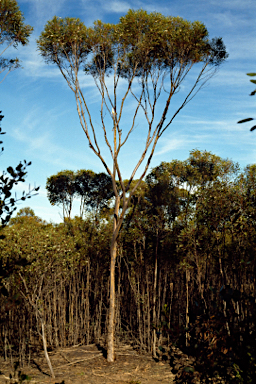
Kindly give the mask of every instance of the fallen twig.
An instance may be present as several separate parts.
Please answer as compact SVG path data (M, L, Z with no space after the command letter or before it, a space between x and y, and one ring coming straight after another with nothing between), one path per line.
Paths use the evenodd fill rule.
M63 368L64 367L78 363L84 361L90 360L94 358L98 357L103 354L101 352L96 355L92 357L82 359L72 362L56 367L55 369Z
M59 351L59 354L69 363L71 363L71 361L67 358L63 352Z

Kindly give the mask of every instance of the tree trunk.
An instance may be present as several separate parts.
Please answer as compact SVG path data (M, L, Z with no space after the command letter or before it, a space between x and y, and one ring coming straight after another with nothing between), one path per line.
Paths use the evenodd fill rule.
M116 239L113 244L110 251L111 255L110 270L110 292L109 313L108 334L107 362L114 362L115 358L114 349L114 341L115 319L115 268L116 258L117 244Z
M186 347L188 347L189 340L190 336L188 331L189 321L189 289L190 273L187 268L186 271Z
M50 359L48 353L47 348L47 344L45 332L45 326L44 321L39 315L39 317L41 323L41 327L42 333L41 335L43 343L43 347L46 360L51 373L51 377L54 378L55 378L55 376Z
M157 238L156 239L155 260L154 273L153 292L153 329L152 348L152 352L153 358L157 358L156 349L156 329L157 325L156 316L156 293L157 285L158 265L158 249L159 235L158 230L157 228L156 234Z
M118 225L118 217L120 202L119 198L116 195L115 203L115 207L113 227L113 231L110 249L110 292L109 311L108 334L107 357L107 362L114 362L115 358L114 347L114 343L115 321L115 269L117 249L117 237L118 233L117 229Z

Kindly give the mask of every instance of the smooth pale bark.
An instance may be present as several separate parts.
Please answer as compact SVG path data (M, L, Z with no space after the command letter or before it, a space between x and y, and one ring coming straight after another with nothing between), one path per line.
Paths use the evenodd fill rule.
M109 314L108 332L107 351L107 362L114 362L115 358L114 347L115 321L115 269L117 250L117 238L121 225L122 219L118 218L119 209L120 205L120 201L119 196L116 195L115 200L115 207L113 227L113 231L110 250L110 291ZM122 208L125 209L125 207Z
M110 362L114 362L115 359L114 348L115 315L115 270L116 258L117 244L115 240L112 248L111 246L111 252L110 273L110 293L109 314L108 335L107 361Z
M186 270L186 347L188 347L188 342L190 337L189 334L188 330L189 322L189 288L190 274L187 268Z
M43 347L46 360L51 373L51 377L54 378L55 378L55 375L52 366L47 349L47 344L45 332L45 325L43 320L40 316L41 327L42 331L42 335L41 335L43 343Z
M154 325L153 333L152 348L152 352L153 358L157 358L156 349L156 294L157 284L158 264L158 245L159 237L158 228L156 233L157 237L155 253L155 259L154 276L153 295L153 327Z

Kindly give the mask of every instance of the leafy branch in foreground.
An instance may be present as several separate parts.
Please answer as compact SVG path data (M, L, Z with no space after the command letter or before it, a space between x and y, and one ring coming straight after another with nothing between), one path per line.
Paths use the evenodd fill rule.
M254 118L250 118L252 117L244 119L243 119L237 122L238 123L243 123L248 122L254 120ZM247 73L247 75L251 77L255 77L256 75L256 73ZM256 93L256 89L250 93L250 96L254 96ZM254 131L256 129L256 125L253 125L255 126L251 127L250 131ZM256 84L256 80L255 79L251 79L250 82L253 82L251 83Z
M20 162L15 168L9 166L5 172L4 170L0 178L0 212L1 224L2 226L6 225L9 221L13 213L16 209L16 203L19 201L23 201L32 196L33 192L37 192L39 189L39 187L29 188L28 192L23 191L22 196L18 198L16 194L12 195L12 190L15 186L21 182L25 182L26 170L27 166L31 165L31 161L27 163L25 159L24 162ZM0 133L1 135L5 134L0 127ZM0 121L4 118L0 115ZM3 147L0 151L3 152ZM1 140L0 144L2 144Z

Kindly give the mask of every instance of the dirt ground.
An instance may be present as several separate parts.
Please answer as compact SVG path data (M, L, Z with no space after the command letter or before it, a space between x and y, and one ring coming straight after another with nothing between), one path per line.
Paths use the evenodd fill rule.
M156 384L161 382L163 384L169 384L173 383L174 375L172 374L170 365L165 362L155 362L149 354L140 354L127 345L122 345L116 349L116 361L113 363L108 363L105 357L105 351L93 344L88 346L78 346L58 350L49 354L50 356L56 378L51 380L49 373L49 369L44 358L43 354L32 361L31 367L22 368L19 376L17 371L14 378L14 370L10 365L2 360L0 360L0 383L11 384L16 382L21 383L41 384L45 383L58 384ZM29 375L30 380L21 381L21 374ZM10 380L10 372L13 376Z

